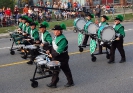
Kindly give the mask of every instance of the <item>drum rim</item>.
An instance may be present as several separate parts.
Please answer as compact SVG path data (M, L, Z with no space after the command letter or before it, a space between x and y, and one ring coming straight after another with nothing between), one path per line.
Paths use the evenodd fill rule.
M107 40L103 40L101 36L102 36L103 30L108 28L112 28L114 31L115 32L114 28L111 26L105 26L100 34L100 36L101 40L107 42L113 40L114 37L115 39L115 35L111 38L113 39Z
M86 23L87 21L85 18L81 17L82 18L77 18L73 21L75 22L76 20L76 23L74 23L74 26L80 31L84 30L84 27L83 29L79 29L76 24L80 19L83 19Z
M92 24L93 24L98 28L98 24L97 26L95 23L91 22L90 23L87 27L91 25ZM92 33L88 32L88 35L92 35ZM98 29L97 29L96 33L97 33ZM88 21L88 23L89 23L89 22ZM86 24L87 24L87 23L86 22ZM85 26L84 25L84 27L85 27Z

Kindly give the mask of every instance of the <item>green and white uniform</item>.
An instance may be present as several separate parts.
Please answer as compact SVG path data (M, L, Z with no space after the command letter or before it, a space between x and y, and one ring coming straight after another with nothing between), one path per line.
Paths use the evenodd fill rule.
M39 34L37 29L36 28L32 30L32 28L30 32L31 39L38 40L39 40Z

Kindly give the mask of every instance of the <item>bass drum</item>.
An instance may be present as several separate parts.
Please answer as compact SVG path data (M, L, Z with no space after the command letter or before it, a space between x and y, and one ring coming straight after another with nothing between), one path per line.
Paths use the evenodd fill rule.
M116 35L114 28L111 26L101 26L98 31L97 34L98 38L102 41L105 42L109 42L115 39L115 33Z
M87 21L83 18L76 18L74 21L74 27L78 28L76 29L80 31L84 30L84 25L85 25Z
M87 22L84 27L85 33L91 35L92 34L96 34L98 29L98 26L95 24L91 22Z

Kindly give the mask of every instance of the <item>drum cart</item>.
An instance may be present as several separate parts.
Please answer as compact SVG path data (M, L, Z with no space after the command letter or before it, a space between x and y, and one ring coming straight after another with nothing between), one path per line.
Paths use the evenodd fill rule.
M10 33L10 37L11 37L10 41L13 41L11 46L10 53L12 55L16 54L15 53L15 50L19 49L17 48L19 47L14 48L14 44L18 46L23 44L22 41L22 40L24 37L20 34L16 32L12 32L14 33Z
M38 83L37 80L45 78L52 77L53 73L53 71L60 71L60 67L59 67L55 69L51 69L45 64L40 64L36 62L35 65L36 65L35 70L33 76L33 77L34 78L30 79L31 83L31 87L35 88L38 87ZM40 63L42 61L43 63L44 61L48 63L49 61L50 63L50 60L47 54L43 53L46 57L45 56L45 60L40 60ZM37 69L41 71L41 76L37 77L36 78ZM48 75L47 73L48 71Z

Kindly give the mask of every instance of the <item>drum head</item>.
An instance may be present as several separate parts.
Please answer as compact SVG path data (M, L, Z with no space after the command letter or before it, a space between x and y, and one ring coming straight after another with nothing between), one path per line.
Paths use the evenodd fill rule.
M98 26L96 24L92 23L88 26L88 34L96 34L97 30L98 30Z
M76 23L76 28L77 26L78 30L83 30L84 28L85 23L86 25L86 20L83 18L79 18Z
M115 37L115 29L114 31L113 27L109 26L107 27L105 27L101 33L101 39L104 41L110 41L114 39Z

